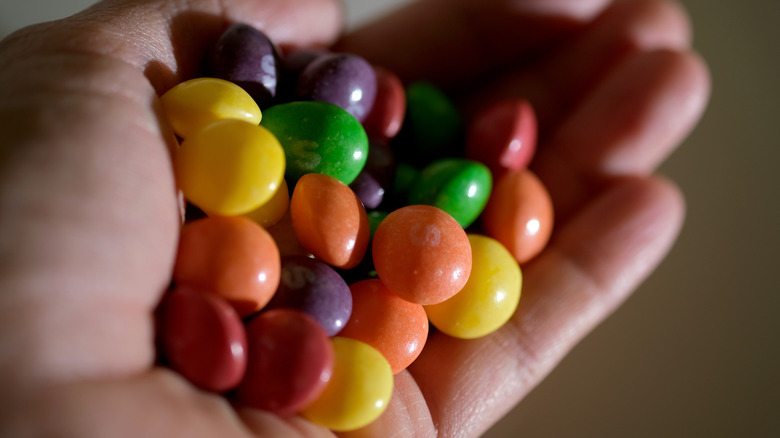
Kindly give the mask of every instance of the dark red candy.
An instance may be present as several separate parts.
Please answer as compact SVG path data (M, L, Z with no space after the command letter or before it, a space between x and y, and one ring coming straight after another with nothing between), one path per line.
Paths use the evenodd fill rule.
M236 23L230 26L220 37L214 47L212 54L212 69L215 77L227 80L240 86L250 94L262 109L271 104L276 96L279 77L279 54L275 46L265 34L252 26L240 23Z
M279 287L268 307L269 309L282 308L289 308L299 310L314 318L323 328L329 336L334 336L344 327L352 312L352 295L346 282L335 270L323 262L304 256L288 256L282 258L281 277Z
M330 379L333 370L334 354L330 339L318 323L304 313L289 309L275 309L260 314L249 322L246 327L249 345L249 357L246 376L237 388L236 397L240 404L282 415L294 414L307 406L319 396Z
M204 293L183 287L177 287L165 297L160 307L159 320L159 332L162 354L168 365L195 385L205 390L216 392L224 392L236 386L244 376L247 360L247 339L243 324L238 314L228 302L217 295Z
M393 72L381 67L374 67L377 84L377 93L373 107L364 121L363 125L369 138L384 140L389 140L395 137L400 131L406 111L406 92L400 79Z
M361 122L365 119L374 104L377 88L376 75L373 68L367 61L360 57L352 54L333 54L320 57L311 62L301 73L298 80L297 93L299 97L330 103L338 106L345 110Z
M537 123L534 111L530 103L522 99L506 99L492 104L481 111L469 125L466 149L466 157L483 163L489 167L495 177L501 176L505 172L509 170L516 171L526 168L532 159L536 149L537 135Z

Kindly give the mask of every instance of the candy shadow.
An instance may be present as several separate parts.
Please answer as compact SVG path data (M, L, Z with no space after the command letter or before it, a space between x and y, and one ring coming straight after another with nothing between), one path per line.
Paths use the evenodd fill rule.
M192 78L204 76L206 72L206 62L211 51L211 47L221 34L232 22L215 15L189 11L180 13L171 19L169 29L170 38L175 65L171 66L169 61L160 59L150 61L144 69L144 73L159 96L178 83Z

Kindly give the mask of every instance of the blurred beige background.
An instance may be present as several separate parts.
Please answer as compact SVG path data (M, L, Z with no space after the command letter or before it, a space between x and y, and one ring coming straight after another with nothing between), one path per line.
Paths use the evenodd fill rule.
M668 259L628 302L584 341L563 362L512 414L488 433L487 437L634 437L780 437L780 317L780 284L777 264L780 258L780 143L777 139L780 113L780 52L776 27L780 21L780 0L681 0L689 9L695 28L695 46L709 62L713 77L712 102L701 124L661 170L681 186L689 203L688 218L681 237ZM1 0L0 5L0 37L26 24L65 16L93 2L86 0ZM354 26L408 0L345 0L349 26Z

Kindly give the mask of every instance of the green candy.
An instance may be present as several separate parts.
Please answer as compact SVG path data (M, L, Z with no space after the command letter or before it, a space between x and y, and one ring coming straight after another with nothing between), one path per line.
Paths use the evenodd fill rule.
M435 206L450 214L464 229L470 226L481 213L488 201L492 188L492 178L490 170L483 164L471 160L452 158L448 158L433 162L422 171L412 187L407 200L410 205L419 204Z
M394 182L392 190L393 194L398 195L406 195L410 190L420 173L420 171L412 166L405 163L398 163L396 167Z
M318 173L331 176L348 185L356 178L365 165L368 154L368 138L361 124L351 115L340 107L325 102L309 101L302 101L276 105L263 111L261 124L274 134L280 142L284 150L286 159L286 169L285 176L292 187L302 175L309 173Z
M407 87L407 111L403 128L401 146L402 158L415 163L426 164L441 157L458 155L461 142L463 127L462 121L458 110L448 96L436 86L426 82L414 82Z

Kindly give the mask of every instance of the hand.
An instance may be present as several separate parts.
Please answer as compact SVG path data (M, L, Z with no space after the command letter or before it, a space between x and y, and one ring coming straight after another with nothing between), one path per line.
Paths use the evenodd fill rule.
M88 437L329 436L329 432L298 418L279 418L263 412L233 409L220 397L201 393L170 371L154 367L153 310L169 282L179 224L176 195L169 159L174 136L161 120L157 95L182 79L194 76L205 47L230 21L252 22L282 45L330 45L339 34L339 6L330 0L118 1L106 1L70 19L23 29L0 43L0 211L0 404L0 430L7 436L48 435ZM652 173L699 119L709 93L706 67L689 48L689 27L680 9L659 1L551 0L510 2L430 0L416 3L342 39L337 49L358 53L408 78L421 77L439 82L458 94L467 109L496 97L511 94L529 97L538 110L542 139L534 167L552 192L558 217L554 238L545 252L525 267L523 294L517 314L501 331L480 340L461 341L434 334L416 364L396 377L396 389L386 414L367 429L347 435L398 436L476 436L491 426L543 378L574 344L619 304L663 258L676 237L683 218L683 200L675 187Z

